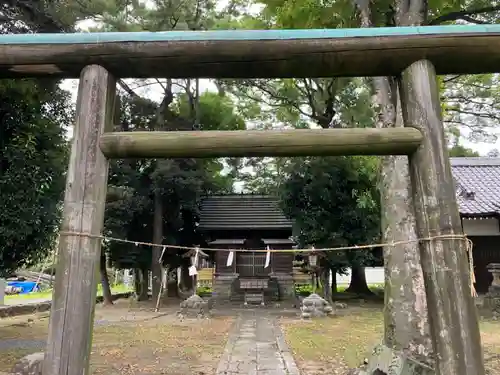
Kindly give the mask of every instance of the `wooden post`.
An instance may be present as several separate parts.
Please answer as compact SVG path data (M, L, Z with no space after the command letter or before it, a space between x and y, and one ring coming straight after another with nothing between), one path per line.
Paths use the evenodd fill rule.
M101 252L101 238L84 236L88 234L98 236L102 233L108 172L108 162L99 149L99 136L112 126L113 107L115 99L115 80L102 66L92 65L84 68L81 72L77 103L77 113L66 185L63 220L61 231L55 288L51 311L48 342L43 368L43 375L77 375L88 374L98 278L98 269Z
M0 278L0 306L3 306L5 303L5 292L6 284L7 286L6 280L1 277Z
M403 72L400 84L402 108L405 125L417 128L423 135L422 144L416 152L409 157L410 171L416 215L417 232L420 238L432 237L442 235L463 235L462 230L442 121L436 73L432 64L426 60L413 63ZM428 312L436 363L436 371L438 375L485 375L477 312L471 294L466 249L466 243L461 239L436 239L431 241L421 241L419 247L427 297Z
M109 158L211 158L220 157L301 156L367 155L408 155L414 152L420 144L422 137L419 131L409 128L393 128L385 129L363 128L351 128L349 129L301 129L262 131L258 130L236 131L189 131L125 132L109 133L100 138L100 146L103 153Z

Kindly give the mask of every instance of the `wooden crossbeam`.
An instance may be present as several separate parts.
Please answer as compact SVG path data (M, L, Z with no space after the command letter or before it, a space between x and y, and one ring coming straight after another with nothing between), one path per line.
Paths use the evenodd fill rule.
M411 64L423 58L431 61L439 74L466 74L498 72L500 64L500 25L454 25L448 26L402 27L354 29L286 30L246 30L146 32L132 33L100 33L0 35L0 78L53 76L63 78L77 78L85 65L98 64L106 68L118 78L148 78L152 77L175 78L251 78L358 76L379 76L398 75Z
M109 158L203 158L226 157L299 156L369 155L408 155L416 151L422 139L422 134L418 130L411 128L377 129L371 128L351 128L349 129L313 129L258 131L190 131L168 132L119 132L103 134L100 139L100 147L104 155Z

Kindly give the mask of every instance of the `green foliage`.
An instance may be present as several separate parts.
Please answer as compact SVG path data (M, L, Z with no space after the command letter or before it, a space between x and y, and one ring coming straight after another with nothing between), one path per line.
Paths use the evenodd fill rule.
M380 213L379 194L376 183L378 167L378 159L371 157L314 157L301 159L292 159L287 167L287 176L280 186L280 198L284 214L295 222L294 234L298 245L302 247L313 245L317 248L348 246L377 242L380 238ZM369 265L374 259L372 253L365 251L348 251L346 252L326 252L322 258L330 267L341 271L346 267L352 265Z
M458 21L464 21L472 23L496 23L500 17L500 1L496 0L428 0L428 23L433 24L446 24L455 23Z
M70 106L67 94L56 87L54 82L46 82L30 80L3 80L0 84L0 115L2 123L0 131L0 272L7 273L21 267L34 265L46 256L53 246L60 220L60 202L65 184L65 174L67 162L68 146L64 138L63 126L72 123L73 113Z
M314 28L345 28L357 26L353 3L351 0L328 0L324 1L310 0L295 0L291 1L281 0L265 0L257 2L265 6L260 17L268 20L274 24L276 28L292 29L303 28L309 29Z
M202 296L205 295L210 295L213 291L212 287L208 286L201 286L197 288L197 294Z
M243 130L245 127L245 121L239 114L235 112L235 104L229 96L224 96L217 93L207 91L200 95L197 111L200 119L200 125L203 130ZM177 109L180 115L185 118L189 118L192 110L187 95L183 94L178 97L178 104Z
M457 144L455 145L449 149L449 156L452 157L476 157L480 156L479 153L462 145Z
M482 74L480 75L473 75L442 77L443 84L442 95L444 115L444 119L448 125L448 130L459 131L462 129L467 131L470 140L492 142L496 141L496 136L492 133L492 129L498 126L500 119L500 84L498 75L494 74Z

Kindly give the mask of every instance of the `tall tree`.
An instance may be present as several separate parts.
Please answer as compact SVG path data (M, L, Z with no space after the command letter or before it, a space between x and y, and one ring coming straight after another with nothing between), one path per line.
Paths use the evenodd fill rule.
M68 145L65 139L65 127L73 121L73 112L68 94L59 88L57 81L46 79L41 80L3 80L0 85L2 126L0 130L0 220L1 224L0 231L0 272L7 273L21 267L32 265L45 258L55 244L61 211L60 204L64 188L68 149ZM55 17L47 16L46 9L36 2L14 2L2 1L0 5L0 33L58 32L65 27Z
M383 243L396 243L397 245L384 247L385 290L384 331L384 343L393 349L408 351L424 363L429 363L431 359L429 355L432 348L429 336L427 320L426 297L418 244L416 240L417 236L407 156L388 156L383 158L380 172ZM368 80L372 88L374 105L377 115L377 127L386 128L403 126L397 83L393 77L375 77ZM382 26L402 26L421 25L425 19L425 5L418 1L396 2L393 13L390 20L382 20ZM375 16L381 12L377 5L358 1L357 6L361 27L372 27L379 24L380 20Z
M281 201L284 212L294 223L294 231L297 243L302 247L332 248L379 242L380 236L380 215L379 194L376 184L378 165L378 159L373 157L313 157L292 159L286 168L285 177L279 189ZM336 252L328 251L321 255L321 265L324 271L330 271L334 274L344 272L347 267L357 268L373 264L376 260L374 251L361 250ZM349 292L361 294L370 294L363 272L358 279L361 283L352 283ZM328 286L325 291L330 295ZM329 272L323 272L324 276Z
M0 130L0 272L7 273L21 267L33 265L45 257L53 247L60 220L60 204L64 189L68 147L65 137L64 126L72 121L72 111L67 93L57 88L54 82L29 80L3 80L0 85L0 115L2 123Z

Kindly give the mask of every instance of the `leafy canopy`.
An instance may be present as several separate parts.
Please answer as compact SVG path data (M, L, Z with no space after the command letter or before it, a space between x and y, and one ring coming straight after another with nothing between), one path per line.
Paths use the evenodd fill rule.
M64 126L72 122L73 116L67 93L55 88L53 83L33 80L2 80L0 84L0 116L2 125L0 131L0 273L8 273L20 267L33 265L46 256L53 245L60 220L60 204L65 184L65 174L67 163L68 145L64 137Z
M280 198L284 212L295 224L295 235L298 245L302 247L313 245L318 248L326 248L348 246L378 242L380 238L380 199L377 184L378 159L373 157L312 157L292 159L286 169L286 177L279 189ZM374 260L369 251L326 252L324 258L329 267L341 270L350 265L367 265Z

